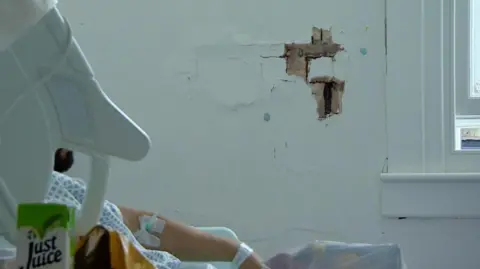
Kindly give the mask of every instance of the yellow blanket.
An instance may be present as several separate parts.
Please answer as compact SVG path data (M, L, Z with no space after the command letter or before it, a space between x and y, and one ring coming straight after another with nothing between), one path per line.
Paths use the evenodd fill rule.
M96 226L85 236L80 239L77 246L74 258L74 269L89 269L93 268L98 269L156 269L124 236L114 231L111 231L101 226Z

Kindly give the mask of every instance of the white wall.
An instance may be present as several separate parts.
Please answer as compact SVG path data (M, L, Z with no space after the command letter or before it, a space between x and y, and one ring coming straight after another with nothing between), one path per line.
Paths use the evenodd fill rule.
M76 37L90 60L99 80L110 97L148 132L153 142L153 149L146 159L136 164L114 160L108 197L115 202L157 211L164 215L196 225L219 225L231 227L265 257L275 252L317 239L353 242L395 242L401 244L410 269L479 268L480 262L474 249L479 249L478 222L466 220L383 220L380 213L379 176L387 162L387 139L386 110L385 4L383 0L313 0L281 1L185 0L168 3L150 0L140 1L63 1L59 7L72 25ZM303 82L285 76L285 62L280 59L262 59L260 55L282 55L284 42L309 40L311 26L332 27L334 40L344 45L348 53L340 55L334 66L335 74L347 80L344 102L344 113L325 122L316 121L315 103L307 86ZM397 167L407 167L408 158L397 144ZM332 74L331 63L316 64L314 72ZM86 160L81 158L73 174L86 175ZM403 120L405 128L420 131L422 126ZM269 123L263 120L264 112L272 115ZM423 153L414 152L410 163ZM359 48L367 48L368 52L364 57ZM407 136L412 142L415 136Z

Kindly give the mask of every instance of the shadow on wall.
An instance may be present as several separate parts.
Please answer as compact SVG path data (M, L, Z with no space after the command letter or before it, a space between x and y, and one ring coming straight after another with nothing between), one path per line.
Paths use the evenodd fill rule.
M68 175L86 180L88 180L90 176L90 167L91 169L90 161L90 157L82 153L76 152L74 154L74 164L71 169L67 172Z

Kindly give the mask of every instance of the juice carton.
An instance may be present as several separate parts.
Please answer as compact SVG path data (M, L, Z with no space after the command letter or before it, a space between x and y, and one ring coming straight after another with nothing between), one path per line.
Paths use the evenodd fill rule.
M18 269L34 269L38 268L59 269L69 269L72 261L75 249L74 234L75 213L74 209L64 205L58 204L36 203L31 203L27 204L18 204L17 219L17 252L16 263Z

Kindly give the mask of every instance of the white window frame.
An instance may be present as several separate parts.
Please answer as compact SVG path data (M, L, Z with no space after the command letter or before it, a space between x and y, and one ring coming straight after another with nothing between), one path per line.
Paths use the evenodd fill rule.
M476 116L480 120L480 94L474 92L475 84L475 75L473 75L476 69L480 68L480 63L475 65L476 59L480 60L478 53L473 46L477 38L480 42L480 36L475 39L474 22L475 15L473 17L474 7L480 9L480 3L474 4L476 0L452 0L451 4L453 17L453 29L452 33L454 42L453 49L455 96L456 115L461 116ZM476 45L480 50L480 44ZM480 29L476 30L480 33ZM480 24L480 21L475 24Z
M470 10L469 0L386 0L387 69L386 86L386 99L389 166L390 172L480 172L480 151L459 151L456 145L456 124L457 114L466 115L459 112L460 97L480 105L480 99L469 99L470 71L470 29ZM473 122L474 117L468 116L468 122Z
M461 133L462 128L480 128L480 93L475 91L476 84L480 83L480 72L478 76L479 81L476 82L476 77L475 72L480 70L480 18L475 19L474 12L480 12L480 4L474 0L451 0L452 27L451 34L453 42L452 45L452 60L453 64L452 77L452 81L454 90L455 132L454 142L456 151L469 152L476 155L480 149L461 149L462 140ZM475 32L475 25L479 26Z
M386 0L386 59L387 63L386 76L386 118L388 142L388 165L381 175L382 215L390 217L425 217L480 218L480 189L480 151L472 151L458 150L458 140L457 115L463 113L463 126L468 127L476 124L476 119L463 112L472 104L480 102L480 99L470 98L470 59L471 55L470 6L468 0Z
M470 36L471 40L470 42L471 46L470 51L470 56L472 60L470 65L471 73L476 74L474 73L479 72L479 74L471 76L470 81L470 88L469 99L480 99L480 17L476 17L475 14L476 13L480 15L480 3L473 0L470 0L469 20L470 26ZM465 3L459 3L462 5ZM475 78L478 76L477 80Z

